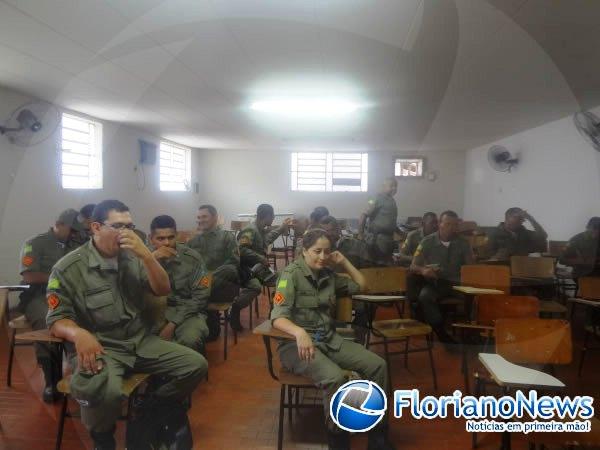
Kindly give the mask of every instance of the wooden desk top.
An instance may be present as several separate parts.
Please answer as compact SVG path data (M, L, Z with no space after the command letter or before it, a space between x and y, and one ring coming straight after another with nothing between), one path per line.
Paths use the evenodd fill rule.
M0 285L0 289L5 289L9 291L24 291L28 289L29 289L30 285Z
M62 343L63 339L55 337L50 334L49 330L45 329L39 330L15 334L15 341L28 342L53 342Z
M406 300L406 296L398 295L373 295L359 294L352 296L352 299L368 303L376 303L397 302Z
M270 320L266 320L253 329L253 334L258 335L290 340L295 340L294 336L279 330L273 327Z
M501 295L506 292L500 290L494 289L482 288L466 286L453 286L453 290L469 295Z

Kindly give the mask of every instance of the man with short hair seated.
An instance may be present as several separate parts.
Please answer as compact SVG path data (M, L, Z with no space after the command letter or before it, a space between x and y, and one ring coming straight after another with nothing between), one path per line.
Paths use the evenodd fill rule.
M210 278L202 258L196 251L182 244L175 243L177 230L175 219L165 214L154 218L151 223L150 239L152 254L160 263L168 274L171 287L171 291L167 298L167 306L165 314L166 323L158 324L161 328L157 330L161 338L169 341L173 340L178 343L204 354L205 339L208 335L208 329L206 319L208 300L210 293Z
M49 278L47 293L48 313L47 324L52 334L67 341L67 348L76 352L76 367L71 378L71 395L80 402L81 417L98 450L115 450L116 444L113 436L116 420L121 416L122 382L127 373L138 372L160 375L163 382L154 390L145 392L145 413L161 415L168 411L181 411L183 402L206 375L208 362L197 352L173 342L167 342L148 332L140 314L145 307L144 294L149 293L159 296L170 294L169 276L138 236L133 232L134 226L128 207L118 200L106 200L96 205L92 215L92 239L57 262Z
M414 273L423 276L424 283L418 295L418 302L417 309L419 317L431 326L441 342L450 344L454 342L452 338L446 331L444 327L444 320L438 303L441 299L455 295L452 286L460 283L460 274L462 265L473 264L474 258L469 242L458 234L459 216L453 211L445 211L440 216L439 231L425 237L416 249L410 269Z
M564 251L559 260L562 264L573 267L572 279L576 280L580 277L585 276L596 276L600 275L600 217L591 217L588 222L585 231L574 236L570 239Z
M499 224L495 230L490 233L486 253L491 259L500 260L509 260L511 256L526 256L531 253L544 252L547 250L547 233L542 227L528 212L516 207L511 207L505 213L505 221ZM533 226L533 230L526 229L523 224L526 220Z
M18 308L26 317L34 330L46 329L46 315L48 311L48 306L46 300L46 289L50 273L54 264L67 253L79 245L76 241L83 230L83 225L78 219L78 212L72 208L63 211L49 230L27 240L22 247L20 257L20 273L24 283L30 287L21 293ZM61 367L62 356L55 344L38 342L35 345L37 361L43 371L45 382L45 387L43 393L43 401L50 403L57 399L56 384L59 380L62 372Z
M338 250L358 269L369 267L375 265L371 258L368 246L364 241L348 236L342 236L338 221L332 216L326 216L321 219L319 224L314 228L320 228L326 231L332 247L332 251Z
M422 226L417 229L410 231L402 245L400 251L400 261L408 265L412 262L413 257L416 250L421 241L427 236L438 231L438 220L437 215L433 212L426 212L422 218Z
M240 280L239 273L240 259L238 246L233 233L222 229L218 224L218 211L213 205L206 204L199 207L197 215L197 220L199 233L187 242L188 246L198 252L204 258L208 271L212 273L212 279L211 294L209 302L233 302L230 315L230 326L237 331L241 331L243 328L240 322L240 313L241 305L247 305L256 294L254 292L240 291ZM220 324L219 313L215 311L209 311L208 324L210 334L209 340L216 339L220 333Z

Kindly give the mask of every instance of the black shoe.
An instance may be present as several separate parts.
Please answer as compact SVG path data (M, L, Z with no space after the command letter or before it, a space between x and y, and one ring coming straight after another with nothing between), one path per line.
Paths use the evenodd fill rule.
M350 437L349 433L344 431L335 433L328 431L328 450L350 450Z
M116 450L116 442L114 438L114 433L115 429L114 428L110 431L104 432L95 432L91 431L90 434L94 444L94 450Z
M387 436L387 429L383 428L377 428L370 431L368 435L368 445L367 450L396 450L396 448L389 440Z
M55 386L49 385L48 385L44 388L43 395L43 401L46 403L53 403L57 401L59 397L59 394Z

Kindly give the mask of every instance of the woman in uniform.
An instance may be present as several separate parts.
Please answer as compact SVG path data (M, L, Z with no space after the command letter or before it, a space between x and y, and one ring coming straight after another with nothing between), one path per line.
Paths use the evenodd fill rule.
M294 336L296 341L283 341L278 348L281 362L286 369L293 373L311 378L315 385L325 390L324 408L328 431L329 449L350 449L349 433L338 428L330 417L329 410L330 400L340 386L346 382L345 371L355 371L364 379L374 381L387 393L386 363L382 358L357 343L345 340L335 331L335 319L332 315L336 305L336 298L353 295L366 290L366 279L339 251L331 252L331 244L325 231L317 228L308 231L304 234L302 255L284 269L279 278L273 300L271 319L273 327ZM369 431L368 450L389 450L394 448L387 439L387 423L385 419ZM333 266L341 266L351 278L344 277L334 272Z

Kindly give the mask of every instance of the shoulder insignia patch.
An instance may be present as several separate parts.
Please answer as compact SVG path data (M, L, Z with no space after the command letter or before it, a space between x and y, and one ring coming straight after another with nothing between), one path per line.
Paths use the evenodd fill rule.
M31 256L24 256L22 259L22 264L27 267L31 266L33 264L34 260L35 259Z
M50 280L49 281L47 287L49 289L59 289L60 285L60 281L58 279L54 278Z
M199 285L203 286L204 287L210 287L210 276L206 275L208 276L203 276L199 281Z
M285 299L284 295L280 292L276 292L276 293L273 299L274 304L279 306L280 305L284 303Z
M58 296L54 294L50 294L47 298L47 301L49 309L52 310L56 309L60 302Z
M285 289L287 286L287 279L283 280L280 280L278 283L277 288L280 289Z
M32 245L30 244L26 244L28 245L25 245L23 249L23 253L30 253L32 250Z

